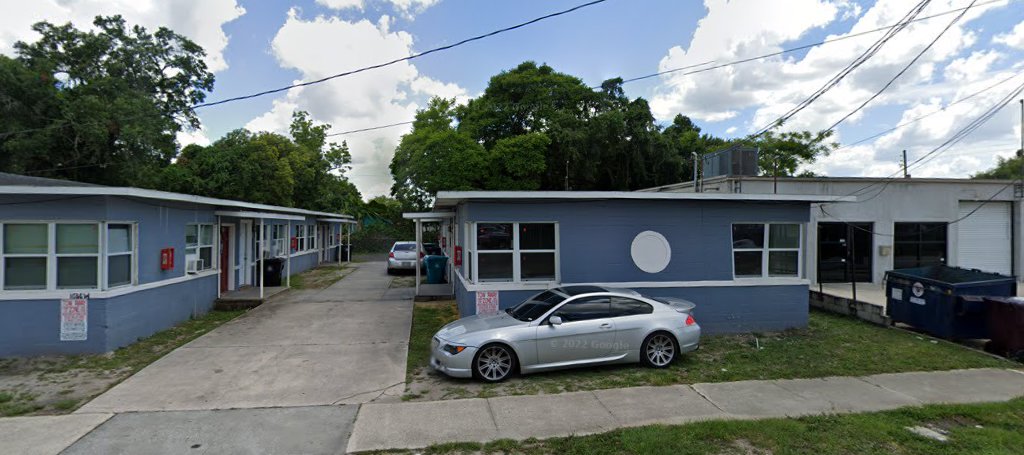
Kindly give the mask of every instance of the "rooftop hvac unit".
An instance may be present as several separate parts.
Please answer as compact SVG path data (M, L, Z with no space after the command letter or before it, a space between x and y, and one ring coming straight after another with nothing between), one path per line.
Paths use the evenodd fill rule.
M703 179L720 176L756 176L759 174L758 155L758 149L751 147L737 146L733 146L728 148L707 154L702 158L703 172Z

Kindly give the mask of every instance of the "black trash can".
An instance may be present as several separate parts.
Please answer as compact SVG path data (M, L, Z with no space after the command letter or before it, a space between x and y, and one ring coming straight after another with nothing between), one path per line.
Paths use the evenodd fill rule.
M988 306L980 296L1016 296L1016 279L1012 277L979 271L939 265L926 267L886 271L886 289L887 311L892 321L905 323L938 337L949 339L989 338Z
M263 285L269 287L278 287L282 285L282 278L285 261L284 259L275 257L276 258L268 258L264 259L262 278L263 276Z
M989 307L988 311L991 340L986 346L986 350L1016 360L1024 360L1024 299L1016 297L986 297L985 300Z
M346 262L350 260L349 255L350 250L349 246L345 244L341 244L339 247L339 252L338 256L342 262Z

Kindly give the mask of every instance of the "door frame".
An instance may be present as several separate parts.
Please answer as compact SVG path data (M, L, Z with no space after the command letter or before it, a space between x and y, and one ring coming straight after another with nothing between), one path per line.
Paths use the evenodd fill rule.
M252 271L253 259L252 255L253 251L253 220L240 220L239 237L239 244L244 246L241 249L241 259L238 267L239 271L239 287L244 286L253 285Z
M815 245L816 282L820 283L849 282L854 281L862 283L874 283L874 269L875 261L874 254L875 242L874 235L876 222L870 221L820 221L815 224L817 231ZM844 269L843 274L845 281L824 280L822 276L822 238L821 233L822 225L835 226L842 225L845 229L845 235L844 242L846 253L843 264L848 264ZM858 268L856 264L856 248L864 248L865 245L856 244L852 249L853 237L864 230L864 225L869 226L870 231L860 235L869 238L866 250L866 270L860 271L867 275L867 281L858 280Z
M227 239L221 236L222 248L225 241L228 247L228 264L218 263L221 269L221 273L228 273L228 278L227 291L237 290L236 276L237 264L236 255L237 248L236 233L236 227L234 223L221 223L219 228L228 228L229 233Z

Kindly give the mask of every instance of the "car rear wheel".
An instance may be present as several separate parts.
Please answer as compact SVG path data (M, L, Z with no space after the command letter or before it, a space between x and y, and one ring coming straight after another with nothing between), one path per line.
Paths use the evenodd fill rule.
M496 344L486 346L478 352L473 363L473 371L476 377L487 382L499 382L504 380L511 376L516 362L515 357L511 349L505 346Z
M669 334L662 332L658 332L650 335L644 340L641 353L641 361L646 366L654 368L665 368L669 366L676 357L678 350L675 339Z

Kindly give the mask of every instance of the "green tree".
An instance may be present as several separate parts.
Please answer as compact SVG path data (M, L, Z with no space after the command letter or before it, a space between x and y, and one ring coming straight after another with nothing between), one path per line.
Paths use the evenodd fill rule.
M1017 156L1009 158L997 157L997 165L991 169L975 174L970 178L979 179L998 179L1013 180L1022 178L1022 169L1024 169L1024 157L1023 159L1019 150Z
M199 121L191 107L205 99L205 93L213 89L214 78L203 61L202 47L162 26L154 34L139 26L129 28L120 16L95 18L96 31L81 31L68 24L37 23L32 28L42 36L34 43L15 43L16 60L0 57L0 130L17 133L0 137L0 170L114 185L152 186L160 169L168 165L177 152L175 134L185 127L198 127Z
M358 212L362 204L360 192L344 175L351 162L351 156L346 144L327 143L326 133L331 125L314 123L306 112L294 112L289 137L273 133L253 133L243 129L231 132L207 147L192 145L185 148L174 164L163 169L159 186L166 190L215 197L333 212Z
M796 176L800 166L811 164L821 157L827 155L838 147L837 143L830 140L834 132L829 130L816 133L807 131L778 133L768 132L757 138L748 138L738 141L745 145L759 148L759 163L761 174L768 176Z
M395 152L390 168L394 181L391 194L415 211L429 208L431 196L440 190L470 190L482 188L487 168L487 156L484 147L470 136L453 128L454 114L454 100L438 98L433 98L425 109L417 113L412 132L403 137Z

